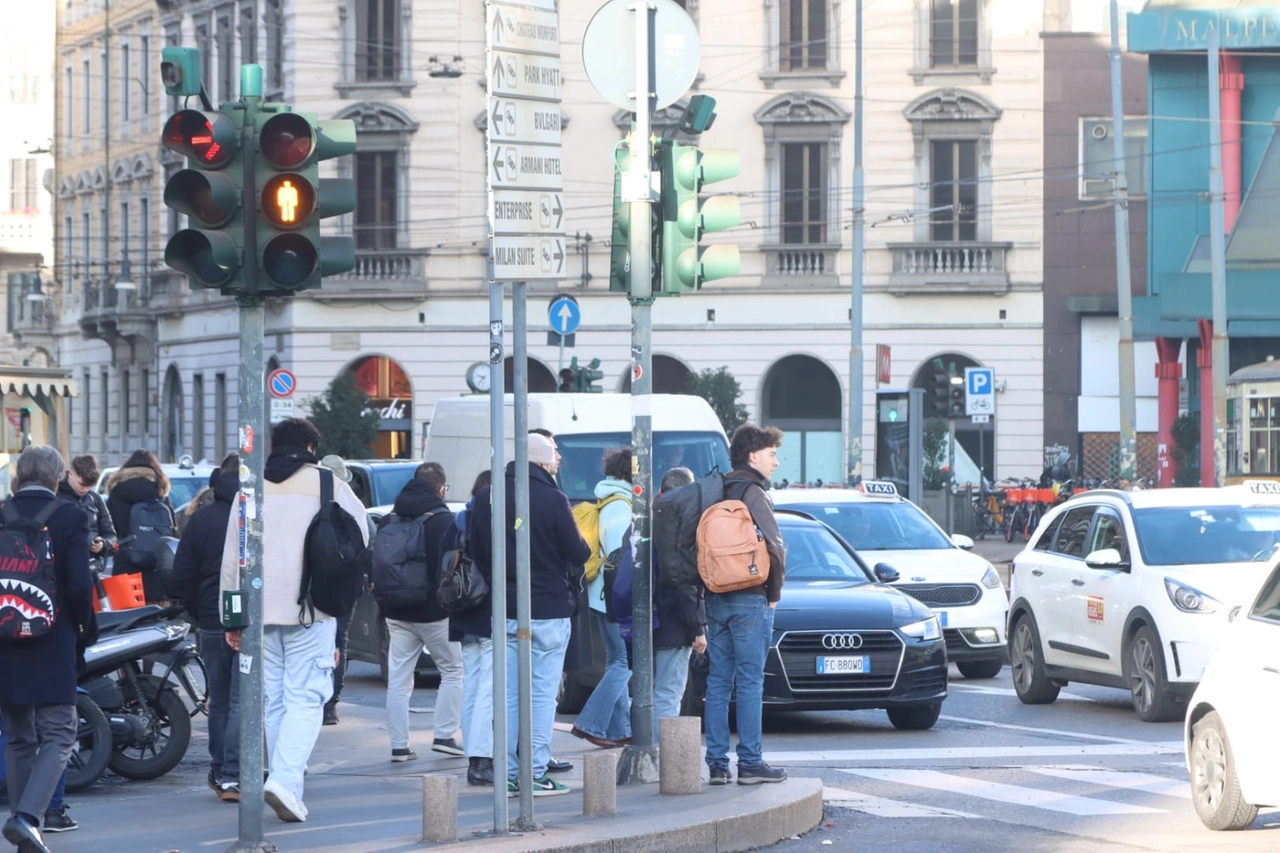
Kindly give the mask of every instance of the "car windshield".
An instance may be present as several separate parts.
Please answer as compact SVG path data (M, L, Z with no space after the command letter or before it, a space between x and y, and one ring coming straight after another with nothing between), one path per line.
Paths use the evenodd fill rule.
M1270 558L1280 540L1280 507L1261 506L1247 507L1225 505L1189 507L1152 507L1133 510L1134 525L1144 561L1147 565L1160 566L1241 562Z
M786 579L791 580L822 581L837 581L861 583L871 583L871 575L856 557L824 526L806 523L802 524L784 522L780 527L786 549Z
M603 454L606 449L630 444L631 437L627 432L587 434L559 434L555 439L562 458L559 473L562 488L572 502L594 499L594 487L603 477L602 468ZM654 433L653 470L656 489L664 473L673 467L687 467L699 478L715 468L726 473L730 470L727 442L721 433L659 431Z
M954 544L914 505L907 501L893 502L854 501L834 502L829 503L807 502L788 505L794 510L806 513L828 525L859 551L886 550L943 550L952 548ZM778 501L778 507L787 506L784 501Z
M201 489L208 484L208 474L202 476L184 475L170 475L170 490L169 499L175 509L188 503L195 498Z
M375 493L392 502L403 488L413 477L417 467L411 463L402 465L371 465L372 478L375 482Z

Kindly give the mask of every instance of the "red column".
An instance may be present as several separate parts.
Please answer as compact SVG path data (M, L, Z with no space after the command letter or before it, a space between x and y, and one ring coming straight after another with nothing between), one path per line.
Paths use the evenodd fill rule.
M1216 485L1215 478L1212 354L1213 324L1211 320L1202 319L1197 321L1200 347L1197 356L1197 365L1200 370L1200 463L1201 487L1212 487Z
M1178 415L1179 381L1182 375L1182 366L1178 361L1182 346L1182 339L1159 337L1155 339L1158 359L1154 372L1158 381L1158 487L1172 487L1177 471L1177 466L1173 451L1174 443L1172 435L1173 424Z
M1224 186L1224 211L1225 233L1231 233L1242 202L1242 162L1241 129L1242 109L1241 102L1244 78L1240 56L1223 53L1220 59L1220 73L1219 77L1221 124L1221 155Z

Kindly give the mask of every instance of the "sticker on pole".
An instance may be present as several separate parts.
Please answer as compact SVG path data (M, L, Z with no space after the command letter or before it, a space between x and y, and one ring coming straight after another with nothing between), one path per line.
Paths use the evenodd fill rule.
M282 368L273 371L268 378L268 388L271 395L276 398L281 399L291 398L296 388L296 377L291 371Z

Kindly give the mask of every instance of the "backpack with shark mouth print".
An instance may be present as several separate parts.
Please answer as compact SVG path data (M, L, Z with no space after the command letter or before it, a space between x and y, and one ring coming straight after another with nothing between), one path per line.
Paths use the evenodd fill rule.
M10 502L0 503L0 643L24 642L40 638L49 632L58 615L56 569L47 522L62 503L50 500L48 505L32 519L24 518Z

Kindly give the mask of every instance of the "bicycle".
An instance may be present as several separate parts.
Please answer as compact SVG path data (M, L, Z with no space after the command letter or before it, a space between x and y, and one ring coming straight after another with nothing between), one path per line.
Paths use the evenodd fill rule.
M988 490L984 485L980 485L977 495L972 498L971 506L974 517L974 536L981 541L988 533L999 534L1003 532L1004 517L1001 501L1004 497L1004 492Z
M1017 535L1024 530L1028 513L1027 501L1031 498L1031 489L1025 483L1011 485L1005 489L1005 502L1002 513L1004 520L1004 534L1006 542L1012 543Z

